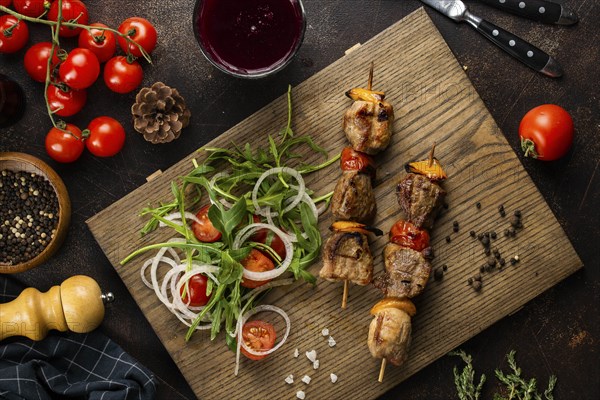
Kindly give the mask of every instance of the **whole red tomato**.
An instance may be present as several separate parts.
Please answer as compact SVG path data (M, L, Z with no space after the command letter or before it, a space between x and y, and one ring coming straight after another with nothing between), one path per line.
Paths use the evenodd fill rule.
M51 111L55 114L62 117L68 117L77 114L85 105L87 98L87 90L76 90L65 87L61 88L61 87L49 84L46 92L49 106Z
M154 26L146 19L139 17L132 17L127 19L119 26L118 31L127 36L138 44L149 54L154 50L157 42L157 32ZM142 53L139 48L135 44L128 41L119 35L118 40L121 49L126 53L130 53L136 57L141 57Z
M94 155L100 157L109 157L118 153L122 148L124 144L126 136L125 131L121 124L116 120L107 116L102 116L94 119L90 122L87 128L83 133L86 138L85 143L88 150Z
M569 150L573 141L574 127L572 118L566 110L559 106L551 104L546 104L534 108L527 113L523 118L519 127L519 134L521 141L521 146L526 156L548 161L559 159L565 155Z
M59 68L59 79L73 89L84 89L90 87L96 80L100 73L100 64L95 54L90 50L83 48L75 48L70 52L65 60L61 64Z
M54 127L49 131L46 137L45 144L46 150L49 156L58 162L65 163L75 162L81 155L84 149L84 145L81 130L73 124L66 124L64 131L58 128Z
M87 25L89 20L87 7L79 0L62 0L62 20L66 22L72 21L80 24ZM64 37L72 37L77 36L81 32L82 28L74 28L61 25L59 32L59 36ZM50 7L46 18L51 21L57 21L58 17L59 9L58 10L59 2L57 1L53 1Z
M136 61L128 61L127 57L123 56L116 56L109 60L104 67L104 79L105 83L109 89L115 92L124 94L132 91L140 85L143 79L143 70L140 64Z
M48 65L48 60L50 56L52 45L50 42L41 42L35 44L28 49L24 57L24 67L29 76L34 80L38 82L45 82ZM57 54L60 48L56 47L52 59L52 67L58 64L59 60Z
M207 296L207 285L208 281L207 277L201 274L195 274L188 280L187 285L183 285L181 288L180 293L181 298L184 304L187 304L192 307L198 307L205 306L208 302L211 296ZM189 300L187 299L189 294Z
M109 60L114 55L116 48L116 41L115 34L109 30L93 29L88 30L82 30L79 36L78 43L79 47L88 49L94 53L97 57L99 62L103 63ZM102 27L107 28L106 24L98 23L94 23L89 26L96 27Z
M14 9L19 13L33 18L36 18L42 15L50 6L50 1L44 0L16 0L13 5Z
M26 23L24 21L20 21L15 17L9 14L0 16L0 53L13 53L23 49L29 38L29 30Z

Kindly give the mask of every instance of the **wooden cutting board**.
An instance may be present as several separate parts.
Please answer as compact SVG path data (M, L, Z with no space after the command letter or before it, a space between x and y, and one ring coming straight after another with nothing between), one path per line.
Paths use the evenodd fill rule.
M340 309L342 285L321 281L314 287L301 284L271 292L265 301L287 310L293 324L290 338L280 350L261 363L242 359L239 377L233 374L235 355L226 349L222 335L211 343L206 333L197 333L189 343L184 342L185 329L143 284L138 276L143 257L123 267L118 262L140 246L167 239L168 233L162 229L140 239L139 231L143 223L137 212L148 203L170 200L170 181L189 172L193 156L202 162L204 154L195 153L87 221L88 226L196 394L204 400L229 398L236 399L294 398L297 390L305 390L307 399L320 399L375 398L518 308L583 266L550 209L520 163L449 48L423 9L419 9L344 57L293 89L293 128L298 135L309 134L334 155L347 144L341 129L341 116L351 102L343 94L348 88L366 85L370 61L375 60L375 88L383 90L395 108L394 138L388 150L376 157L379 168L375 191L378 204L377 226L387 232L399 216L394 187L404 174L404 162L424 158L435 141L438 157L445 166L450 177L446 182L448 208L435 225L432 240L437 254L433 267L449 266L442 281L432 281L415 303L419 314L413 319L413 341L408 362L402 367L387 366L384 383L377 383L380 361L370 357L366 342L371 306L382 297L374 287L350 287L348 309ZM286 123L286 100L283 96L209 143L213 146L228 147L231 142L266 146L268 133L278 132ZM467 285L467 279L479 272L486 259L481 245L468 234L471 229L479 233L495 230L499 237L491 244L506 260L518 254L520 263L483 275L483 289L478 293ZM340 172L336 164L307 178L307 184L320 195L332 191ZM502 233L509 226L508 217L517 209L523 213L524 229L514 238L505 238ZM372 242L377 274L383 269L381 252L387 237ZM303 353L315 349L321 366L316 371ZM320 332L327 327L338 345L330 347ZM325 236L332 216L327 211L319 226ZM502 203L509 216L501 218L497 208ZM299 380L306 374L313 378L309 386ZM283 381L291 373L296 381L290 386ZM330 373L338 374L338 383L330 383ZM453 221L459 221L460 231L453 233ZM321 266L318 262L310 270L316 275ZM315 154L306 154L307 161L318 160ZM292 357L297 347L301 357Z

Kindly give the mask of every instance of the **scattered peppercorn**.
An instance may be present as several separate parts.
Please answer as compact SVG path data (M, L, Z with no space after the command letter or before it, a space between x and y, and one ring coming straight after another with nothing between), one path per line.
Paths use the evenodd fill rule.
M510 237L515 237L516 235L516 231L514 227L510 227L512 228L509 228L509 233Z
M480 234L477 235L478 240L482 241L481 240L483 239L484 235L480 233Z
M500 266L503 267L505 264L506 263L504 258L500 258L499 261L498 260Z
M484 236L481 240L482 244L487 247L489 245L490 241L488 236Z
M477 274L474 276L474 280L476 281L480 281L482 280L482 276L481 274Z
M519 217L517 218L521 218L522 215L520 210L516 210L515 212L514 210L514 216Z
M496 248L493 252L494 257L497 259L499 259L501 255L500 254L499 250L497 249Z
M450 236L446 236L445 240L446 240L447 243L450 243L451 241L451 237Z
M510 233L508 229L505 229L504 231L504 235L505 237L509 237Z
M481 209L481 203L479 202L476 203L476 208L479 209Z
M486 265L484 265L479 268L480 273L482 273L486 271Z
M470 231L470 236L474 238L475 236L476 238L476 232L473 230Z
M513 256L510 260L511 265L513 265L517 264L518 261L519 260L514 257Z
M517 229L522 227L522 223L520 218L515 215L514 215L510 217L510 223L513 228Z
M496 239L497 237L497 233L494 231L493 230L490 234L490 235L492 239Z
M493 257L488 257L487 261L487 265L492 268L495 267L496 263L496 259Z
M501 217L505 217L506 215L506 213L503 205L501 204L498 208L499 214L500 212Z
M443 263L442 268L445 273L448 269L448 266L445 264L444 265Z
M474 280L472 280L474 279L470 277L469 279L468 277L467 283L468 285L472 285Z
M484 250L484 252L486 256L490 256L491 252L489 247L486 247Z
M479 280L475 280L477 281L474 281L472 286L475 291L479 292L482 288L482 282Z
M459 230L459 225L458 221L454 221L453 224L453 230L454 232L458 232Z
M442 268L436 268L434 271L434 278L437 282L438 281L443 279L444 271Z

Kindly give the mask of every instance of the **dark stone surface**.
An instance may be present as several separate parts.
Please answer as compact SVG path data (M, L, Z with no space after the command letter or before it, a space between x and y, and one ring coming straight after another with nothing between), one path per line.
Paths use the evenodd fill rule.
M579 13L580 21L574 28L543 25L470 1L471 10L514 32L555 56L565 68L565 76L557 81L539 75L510 58L464 24L460 26L428 10L482 98L553 211L585 264L585 268L464 344L463 348L473 355L476 369L489 375L484 398L490 398L497 385L492 370L505 365L504 356L513 348L526 376L536 376L544 388L550 373L558 376L556 399L600 399L600 362L598 353L600 340L600 239L600 170L600 112L598 24L600 11L598 0L566 2ZM159 169L165 169L285 92L288 84L296 85L342 56L345 50L358 42L363 42L422 5L418 1L372 0L305 0L308 22L306 38L297 58L281 74L259 81L241 80L220 74L203 59L190 29L193 0L133 1L87 1L92 21L101 21L115 27L127 16L141 15L156 23L160 37L152 66L146 64L144 86L160 80L179 89L193 112L191 125L175 143L152 146L135 133L129 123L134 94L116 96L99 83L90 90L87 107L72 120L84 127L93 117L108 114L123 122L129 133L124 151L111 159L99 159L86 154L74 165L60 165L51 161L44 151L44 138L49 126L42 94L42 85L31 81L22 69L23 51L14 55L0 55L0 72L11 76L24 87L28 102L26 115L16 126L0 131L0 151L23 151L49 162L64 179L73 201L73 217L69 234L60 252L42 267L13 277L43 291L74 274L89 274L115 293L117 301L111 306L101 329L156 373L161 382L159 399L192 399L194 395L88 230L84 221L145 182L145 177ZM562 160L550 163L521 158L517 133L520 118L532 107L545 103L559 103L572 114L577 129L573 150ZM460 361L445 356L385 395L382 399L455 399L451 368ZM33 41L49 40L47 28L39 26L31 28Z

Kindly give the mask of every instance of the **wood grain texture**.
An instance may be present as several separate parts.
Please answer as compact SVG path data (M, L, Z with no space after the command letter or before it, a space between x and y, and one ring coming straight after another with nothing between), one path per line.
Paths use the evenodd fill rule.
M370 61L375 60L375 88L385 91L390 102L395 105L394 137L388 150L376 158L379 166L375 190L378 206L377 226L387 232L399 215L394 188L404 174L403 163L426 156L433 142L437 143L437 156L445 166L450 177L444 185L448 192L449 208L437 222L432 236L437 255L433 266L448 264L448 270L442 281L430 282L423 295L416 299L417 315L413 320L413 341L409 361L401 368L388 366L383 384L377 382L380 361L371 358L366 345L370 307L382 297L374 288L350 286L347 310L340 310L342 285L319 281L315 287L301 285L272 291L266 300L289 312L293 328L289 339L279 352L260 362L242 361L240 376L233 376L235 354L226 350L222 336L210 343L207 334L199 333L187 344L183 338L186 331L143 284L139 278L140 258L122 268L118 262L128 254L143 245L167 238L165 231L157 231L141 239L138 232L144 222L136 215L144 205L170 199L170 181L190 171L192 158L204 159L201 153L193 154L87 221L91 231L197 395L203 399L240 398L294 398L296 390L305 390L308 399L323 399L376 398L409 376L518 308L581 267L581 262L549 208L524 170L458 63L424 11L419 9L297 87L293 91L294 114L293 127L297 134L309 134L333 154L347 144L340 127L343 112L350 102L343 94L348 88L366 84ZM518 254L521 261L516 267L506 266L503 271L485 274L483 290L477 294L466 283L467 278L477 273L485 258L480 244L469 236L470 229L480 232L495 230L500 234L508 225L508 220L499 216L496 207L502 203L509 214L518 209L522 210L525 228L514 239L501 236L492 244L507 258ZM266 145L266 135L280 130L286 121L286 102L283 96L223 134L208 145L227 146L232 142ZM332 190L339 175L337 165L306 178L307 184L321 194ZM302 353L315 348L321 367L316 371L302 354L297 360L291 355L296 347ZM383 268L381 254L386 238L382 237L372 243L378 274ZM331 349L320 332L326 326L338 344ZM331 216L326 212L320 225L321 232L326 235ZM288 386L283 380L289 374L294 374L297 382ZM308 387L299 380L306 373L313 378ZM460 222L461 231L452 234L452 223ZM328 378L333 371L340 380L333 385ZM316 154L306 154L306 161L317 160ZM321 267L317 262L310 270L316 274ZM445 236L451 236L452 242L446 243ZM481 209L474 207L479 200Z

